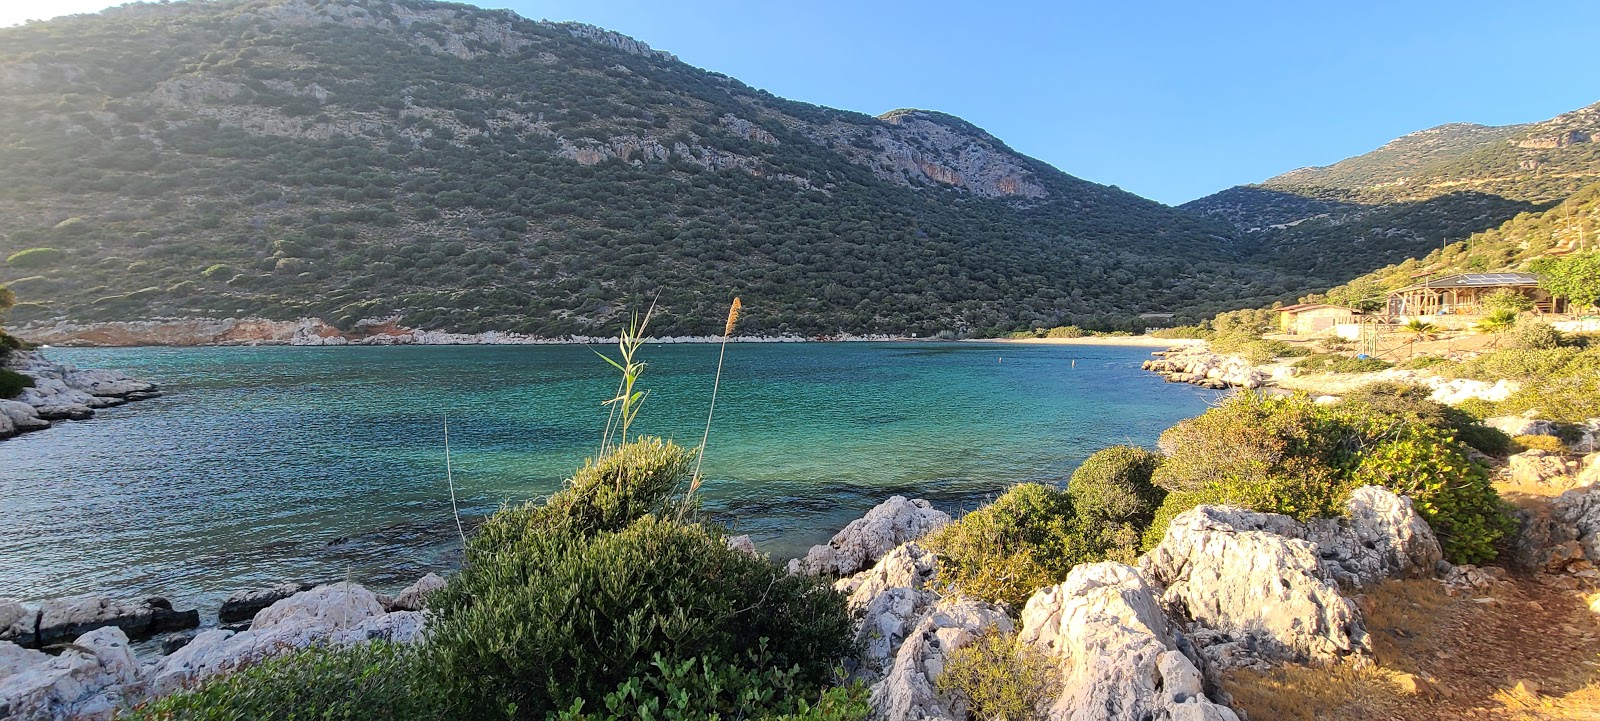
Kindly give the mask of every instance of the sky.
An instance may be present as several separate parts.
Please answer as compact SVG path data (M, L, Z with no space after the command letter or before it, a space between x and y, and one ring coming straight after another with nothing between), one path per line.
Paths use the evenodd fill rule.
M788 98L873 114L907 106L949 112L984 128L1020 152L1039 158L1068 173L1174 204L1307 165L1322 165L1371 150L1400 135L1451 121L1497 125L1541 120L1600 101L1594 38L1600 37L1600 6L1591 0L1567 2L1451 0L1342 0L1338 2L1123 1L971 2L880 0L782 2L738 0L480 0L481 6L512 9L527 18L583 21L627 34L689 62ZM0 0L0 25L103 7L107 0Z

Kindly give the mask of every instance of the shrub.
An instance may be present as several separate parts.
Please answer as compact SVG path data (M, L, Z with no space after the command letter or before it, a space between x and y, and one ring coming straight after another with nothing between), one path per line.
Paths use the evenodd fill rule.
M1165 495L1165 491L1151 483L1151 476L1162 460L1158 454L1134 446L1113 446L1097 452L1091 456L1073 473L1067 491L1077 517L1095 521L1124 522L1145 526Z
M40 268L53 265L66 255L63 252L53 248L42 247L23 250L9 255L6 260L9 265L19 268Z
M1425 355L1411 357L1395 366L1403 369L1418 370L1434 367L1449 361L1441 356Z
M1375 358L1358 358L1335 353L1321 353L1306 357L1294 363L1294 368L1315 373L1354 373L1380 371L1391 367L1391 363Z
M1086 336L1088 333L1080 327L1070 325L1051 328L1046 334L1046 338L1077 338Z
M1046 653L1030 644L1018 643L1015 636L990 628L975 642L951 652L937 680L939 691L966 700L970 717L981 719L1005 719L1009 721L1024 721L1049 718L1039 711L1040 707L1059 694L1059 675Z
M15 292L5 285L0 283L0 318L3 318L6 311L10 310L16 303L17 299Z
M0 368L0 399L11 399L17 397L23 390L34 386L34 380L30 377L5 368ZM9 352L0 353L0 360L7 356Z
M1495 543L1515 530L1515 524L1491 484L1484 468L1470 461L1446 431L1416 423L1401 423L1392 428L1388 437L1363 453L1352 477L1356 485L1378 485L1410 497L1416 509L1438 536L1446 558L1453 563L1479 563L1496 557Z
M1502 414L1519 414L1535 410L1541 417L1565 423L1578 423L1586 419L1600 417L1600 372L1553 379L1540 383L1529 383L1506 399L1495 405L1495 412Z
M1015 485L992 503L969 513L926 538L923 545L940 555L940 580L954 585L965 594L986 600L1012 604L1017 611L1035 590L1061 581L1076 564L1093 559L1093 553L1079 533L1069 494L1039 483Z
M1163 539L1172 520L1183 513L1201 505L1231 505L1248 507L1239 499L1231 498L1223 487L1219 486L1191 491L1179 491L1168 493L1160 507L1156 511L1149 526L1142 533L1140 551L1148 551L1156 547Z
M232 674L214 677L194 689L155 700L133 711L135 721L237 721L245 719L297 719L323 721L379 719L428 719L465 718L435 683L423 657L424 647L377 642L346 648L317 647L264 661ZM504 712L483 714L482 718L505 717Z
M655 657L654 672L631 678L596 702L580 698L552 718L556 721L620 721L638 719L657 719L679 721L715 721L719 719L751 718L778 721L785 719L813 719L817 721L865 720L869 712L866 687L857 684L819 691L798 681L798 670L772 668L759 652L745 665L729 665L702 658L675 663Z
M1356 404L1374 412L1404 421L1418 422L1452 433L1455 438L1468 446L1488 455L1504 455L1512 451L1513 445L1510 437L1498 429L1485 425L1472 413L1431 400L1431 390L1423 386L1391 382L1377 382L1361 386L1345 396L1346 403Z
M1563 453L1567 451L1566 445L1559 437L1546 435L1519 435L1512 439L1518 447L1524 450L1539 450L1551 453Z
M1526 295L1510 289L1501 289L1491 293L1484 297L1481 303L1484 308L1492 312L1507 311L1514 314L1534 309L1534 300Z
M1213 332L1200 326L1177 326L1170 328L1157 329L1149 334L1153 337L1167 339L1209 339L1213 336Z
M1359 431L1346 422L1337 406L1319 406L1305 396L1270 397L1241 392L1197 417L1188 419L1162 433L1158 444L1167 458L1153 474L1153 483L1170 491L1195 491L1216 487L1230 502L1257 510L1281 512L1300 518L1340 514L1344 485L1339 476L1364 441Z
M1517 324L1509 336L1509 346L1514 349L1533 350L1546 350L1561 347L1565 342L1564 334L1548 323L1537 321L1525 321Z

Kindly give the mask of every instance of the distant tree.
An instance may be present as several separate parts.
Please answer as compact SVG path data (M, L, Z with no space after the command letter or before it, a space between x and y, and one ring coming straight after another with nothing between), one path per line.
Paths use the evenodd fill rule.
M1543 258L1532 264L1531 270L1540 276L1540 286L1555 295L1566 299L1570 306L1578 308L1590 308L1600 303L1600 251L1557 258Z
M1501 289L1490 294L1483 299L1482 306L1491 312L1500 311L1508 311L1516 313L1532 310L1534 306L1534 301L1524 294L1508 289Z

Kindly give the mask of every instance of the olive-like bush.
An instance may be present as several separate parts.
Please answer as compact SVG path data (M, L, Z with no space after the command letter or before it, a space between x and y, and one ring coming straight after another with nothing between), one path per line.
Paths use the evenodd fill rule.
M1085 541L1103 558L1131 563L1136 558L1140 535L1149 524L1168 492L1150 482L1152 474L1162 461L1162 456L1145 449L1129 446L1113 446L1097 452L1085 461L1072 475L1067 491Z
M11 399L19 395L23 390L34 386L34 380L30 377L5 368L0 368L0 400ZM5 356L0 355L0 360Z
M1046 652L1032 645L1018 642L1014 634L1005 634L991 627L974 642L952 652L937 679L938 690L966 701L971 717L981 719L1006 719L1010 721L1041 721L1049 716L1040 712L1041 707L1059 694L1059 673Z
M1355 373L1379 371L1392 367L1390 363L1376 358L1358 358L1339 353L1319 353L1302 358L1293 364L1295 368L1311 373Z
M490 517L468 545L465 568L431 599L430 645L441 680L472 707L488 710L514 708L516 718L544 719L549 714L572 710L576 700L597 701L638 679L642 690L655 687L661 666L699 659L702 664L760 674L765 667L793 670L794 685L817 690L830 678L834 663L851 653L851 627L842 596L819 578L788 574L772 563L729 548L721 531L701 523L684 496L691 453L669 442L645 438L624 445L581 469L547 504L507 508Z
M65 253L55 248L42 247L26 249L9 255L6 259L7 264L17 268L40 268L53 265L64 257Z
M1379 382L1364 385L1347 394L1344 399L1346 403L1362 406L1374 412L1401 420L1419 422L1438 429L1452 432L1457 440L1485 454L1499 456L1509 453L1514 449L1511 438L1502 431L1482 423L1478 417L1468 411L1431 400L1431 389L1418 385L1390 382Z
M747 665L727 665L703 658L674 663L655 657L653 674L633 677L599 700L576 699L570 707L553 716L554 721L718 721L722 719L748 718L769 721L861 721L869 715L867 687L859 684L829 688L821 692L800 682L798 670L774 668L758 652Z
M1040 483L1017 484L990 504L973 511L924 539L923 545L940 556L940 578L970 597L1010 604L1018 611L1035 590L1061 581L1076 564L1097 559L1095 550L1087 543L1067 493Z
M1402 423L1392 429L1390 435L1363 453L1352 475L1354 485L1378 485L1410 497L1419 514L1428 522L1438 538L1447 559L1455 563L1480 563L1495 558L1497 542L1515 531L1515 524L1491 484L1485 469L1467 459L1460 445L1444 430L1417 423Z
M1559 437L1546 435L1519 435L1512 439L1515 445L1523 450L1538 450L1550 453L1563 453L1567 451L1566 445Z

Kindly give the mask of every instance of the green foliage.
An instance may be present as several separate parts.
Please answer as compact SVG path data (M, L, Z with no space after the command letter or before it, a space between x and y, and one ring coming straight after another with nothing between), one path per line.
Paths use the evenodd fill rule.
M1162 460L1160 455L1141 448L1130 446L1113 446L1101 450L1090 456L1072 475L1067 491L1075 513L1081 518L1097 522L1132 523L1145 526L1166 493L1152 483L1150 478Z
M1439 328L1436 324L1414 317L1401 327L1400 332L1412 342L1426 342L1438 338Z
M1509 289L1501 289L1493 292L1484 297L1481 302L1483 308L1492 312L1499 311L1508 311L1514 314L1525 312L1535 309L1533 299L1522 293Z
M14 292L4 284L0 284L0 319L4 319L4 314L12 308L16 304L17 298Z
M1419 355L1408 359L1396 365L1399 369L1418 370L1430 368L1443 364L1448 363L1448 359L1441 356L1429 355Z
M1566 343L1565 335L1548 323L1524 319L1516 324L1510 334L1508 346L1513 349L1532 350L1547 350L1560 347Z
M1379 371L1392 367L1387 361L1375 358L1360 358L1338 353L1319 353L1300 359L1293 364L1295 368L1311 373L1355 373Z
M1046 334L1046 338L1078 338L1088 335L1088 332L1076 326L1059 326L1050 329Z
M63 252L54 248L40 247L22 250L11 254L6 258L7 264L13 267L24 269L36 269L49 267L55 265L65 256Z
M1519 435L1511 439L1520 450L1539 450L1551 453L1567 453L1567 446L1559 437L1546 435Z
M16 398L25 388L34 387L34 382L32 378L6 368L0 368L0 400ZM0 344L0 360L4 360L10 351Z
M1513 451L1512 439L1502 431L1483 424L1480 417L1460 408L1453 407L1431 400L1431 390L1422 386L1391 382L1368 383L1345 395L1345 402L1402 422L1423 424L1451 434L1460 442L1487 455L1502 456Z
M1492 311L1482 316L1473 328L1480 332L1494 334L1503 334L1515 326L1517 319L1517 311L1502 309Z
M1534 349L1507 348L1478 356L1469 360L1438 365L1436 371L1439 375L1474 379L1486 381L1511 380L1530 386L1540 385L1554 379L1577 376L1600 371L1600 348L1581 349L1573 346L1562 346L1557 348Z
M1196 325L1157 329L1149 334L1154 337L1168 339L1199 339L1203 340L1210 339L1214 335L1213 331Z
M1528 384L1494 407L1495 414L1520 414L1533 411L1542 418L1567 423L1576 423L1592 418L1600 417L1600 371L1591 370Z
M721 719L745 718L772 721L859 721L868 717L867 688L858 684L819 691L801 681L798 669L774 669L758 648L746 665L728 665L703 657L673 663L656 656L653 660L654 672L630 678L596 702L578 697L570 707L551 716L556 721L717 721Z
M1535 261L1530 269L1541 276L1539 285L1555 295L1566 299L1570 305L1578 309L1591 308L1600 303L1600 252L1590 252L1559 257L1543 258Z
M1483 563L1496 557L1496 543L1516 531L1516 524L1493 488L1484 468L1470 461L1447 431L1421 424L1403 423L1389 428L1381 441L1364 452L1352 475L1355 485L1379 485L1411 498L1416 509L1438 536L1446 558L1454 563Z
M1249 335L1241 331L1217 331L1211 342L1211 349L1219 353L1236 354L1255 364L1269 363L1281 357L1294 357L1311 355L1311 351L1306 348L1275 340L1265 340L1259 337Z
M1082 538L1068 493L1044 485L1032 483L1016 485L990 504L969 513L924 539L923 545L940 556L940 578L969 596L995 602L1006 602L1018 611L1035 590L1059 582L1078 563L1096 560L1094 550Z
M1045 652L1031 644L1019 643L1014 636L991 628L975 641L950 653L937 680L939 691L965 701L971 717L979 719L1005 719L1009 721L1041 721L1049 717L1039 710L1059 695L1059 672Z
M466 718L461 709L443 693L433 678L422 647L378 642L345 648L316 647L256 663L232 674L213 677L198 687L149 702L134 712L133 721L243 721L266 718L287 721L349 721L414 719L420 721ZM487 709L476 718L504 718L506 714Z

